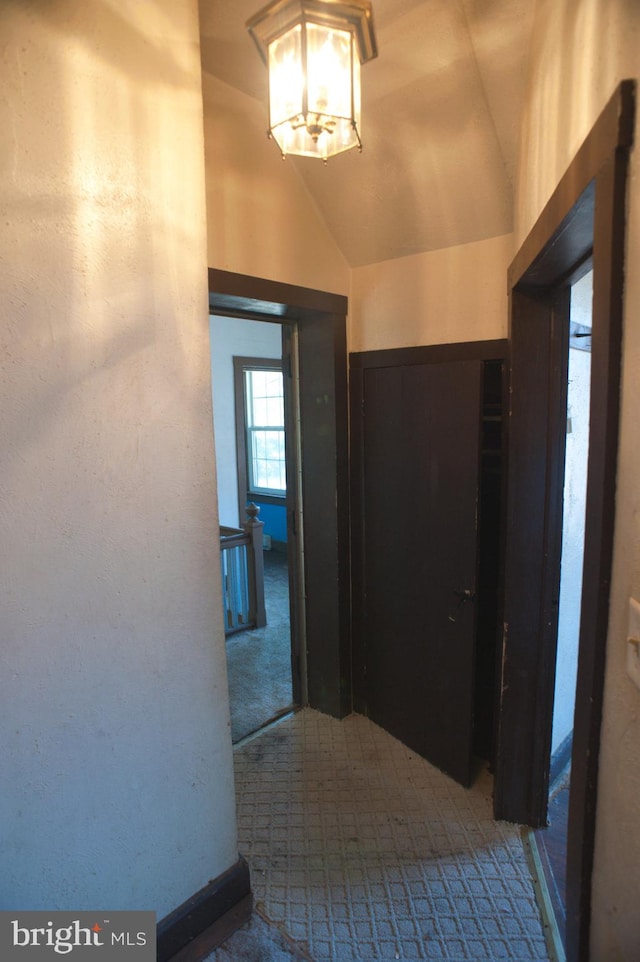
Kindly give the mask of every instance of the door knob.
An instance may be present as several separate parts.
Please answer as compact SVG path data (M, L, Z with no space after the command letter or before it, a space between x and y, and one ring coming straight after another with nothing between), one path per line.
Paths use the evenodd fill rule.
M454 611L448 617L449 621L455 623L460 610L464 603L468 601L475 602L475 592L471 589L468 588L464 589L454 589L453 594L459 599Z
M467 588L462 590L454 590L454 594L460 599L460 604L468 600L472 601L475 600L475 593L471 589Z

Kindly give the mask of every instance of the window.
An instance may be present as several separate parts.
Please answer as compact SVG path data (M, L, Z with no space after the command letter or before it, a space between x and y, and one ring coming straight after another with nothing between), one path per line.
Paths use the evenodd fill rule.
M284 497L286 493L286 477L283 378L281 370L244 369L244 382L246 422L248 485L250 492Z
M240 499L254 496L282 499L286 498L286 469L284 403L282 366L280 360L235 358L236 376L236 420L238 439L238 453L239 475L247 474L241 481Z

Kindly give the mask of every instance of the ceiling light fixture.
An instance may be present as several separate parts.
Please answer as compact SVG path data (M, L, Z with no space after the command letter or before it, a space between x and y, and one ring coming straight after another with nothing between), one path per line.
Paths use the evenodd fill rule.
M377 56L371 2L364 0L274 0L245 24L269 70L269 135L275 139L284 158L287 154L322 158L326 163L327 158L355 147L362 149L361 126L360 65Z

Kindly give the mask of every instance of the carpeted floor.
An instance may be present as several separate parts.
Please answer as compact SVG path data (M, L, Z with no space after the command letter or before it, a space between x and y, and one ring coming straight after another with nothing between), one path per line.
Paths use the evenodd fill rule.
M207 962L269 962L314 962L305 950L291 940L283 930L266 919L259 910L254 909L251 919L208 958Z
M232 737L234 744L263 726L271 719L292 706L290 617L289 611L288 576L286 554L276 551L264 552L265 590L265 601L267 613L267 624L264 628L239 632L230 636L226 641L229 691L231 711Z
M447 960L451 962L511 960L515 962L550 959L519 828L492 820L491 777L484 772L471 790L466 791L365 718L353 715L341 722L305 708L235 750L239 848L249 863L257 909L317 962L376 962L380 960ZM241 945L242 930L210 957L210 962L271 962L270 948Z

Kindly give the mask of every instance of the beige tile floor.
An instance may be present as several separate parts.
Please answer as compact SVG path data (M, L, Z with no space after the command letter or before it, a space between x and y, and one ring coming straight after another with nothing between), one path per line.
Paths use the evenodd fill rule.
M469 960L527 962L550 958L519 827L492 820L490 775L482 773L472 788L465 790L364 717L354 715L340 722L307 708L239 747L235 753L240 852L248 859L255 900L259 910L316 962L376 962L380 960L444 960L462 962ZM237 943L240 934L211 956L211 962L249 959L261 962L294 957L273 955L263 946L254 953Z

